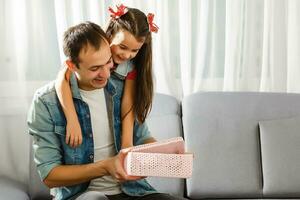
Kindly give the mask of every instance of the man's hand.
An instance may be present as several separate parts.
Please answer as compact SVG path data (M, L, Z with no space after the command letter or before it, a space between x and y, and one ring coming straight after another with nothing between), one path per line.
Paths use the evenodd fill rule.
M119 182L122 182L132 180L137 180L145 178L146 177L135 176L131 176L127 175L124 169L124 161L125 157L131 148L125 148L127 149L122 149L119 153L119 154L111 158L109 158L107 164L105 168L110 175Z

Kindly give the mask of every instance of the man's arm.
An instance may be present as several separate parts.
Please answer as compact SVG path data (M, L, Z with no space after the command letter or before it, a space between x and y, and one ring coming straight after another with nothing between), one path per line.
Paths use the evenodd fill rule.
M69 186L89 181L90 180L107 174L107 173L104 169L104 163L102 162L99 162L95 163L80 165L60 165L56 167L53 168L48 175L43 181L49 188L64 186Z
M61 142L58 135L54 131L54 125L48 110L39 95L35 95L34 99L29 112L28 119L29 133L33 135L34 143L33 141L34 159L37 165L37 168L41 178L47 186L51 188L54 187L74 185L80 183L86 182L94 178L106 175L110 175L119 181L140 179L140 177L127 176L123 168L123 161L126 154L126 150L121 151L118 155L95 163L80 165L62 165L62 161L63 149L61 149Z
M86 182L99 177L106 175L110 175L117 180L121 182L128 180L136 180L142 177L127 176L125 172L122 164L126 155L129 150L122 150L118 155L105 160L102 160L94 163L81 165L61 165L56 167L52 169L48 175L44 180L44 182L49 188L63 186L68 186L81 183Z

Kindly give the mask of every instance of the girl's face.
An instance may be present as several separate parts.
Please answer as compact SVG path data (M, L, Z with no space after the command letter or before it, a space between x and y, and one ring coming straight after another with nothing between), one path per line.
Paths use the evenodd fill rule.
M129 32L125 30L120 30L120 31L113 35L110 41L112 56L114 63L119 64L120 64L135 57L140 49L144 43L145 39L144 37L138 40Z

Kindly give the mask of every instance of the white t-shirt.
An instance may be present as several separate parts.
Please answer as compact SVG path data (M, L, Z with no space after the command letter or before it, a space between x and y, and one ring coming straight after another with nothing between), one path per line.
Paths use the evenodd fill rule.
M90 112L94 143L94 161L102 160L115 155L116 153L114 145L114 139L112 134L109 128L109 125L107 111L104 93L104 89L97 89L90 91L80 90L80 93L84 101L88 104ZM112 195L121 193L120 184L115 181L111 176L104 176L99 178L98 178L91 181L89 186L87 190L94 191L99 191L107 195Z

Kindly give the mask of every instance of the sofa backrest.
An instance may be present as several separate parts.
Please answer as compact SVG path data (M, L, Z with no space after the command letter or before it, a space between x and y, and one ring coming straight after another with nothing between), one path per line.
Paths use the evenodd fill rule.
M166 95L160 94L156 94L154 98L153 105L150 115L147 119L147 123L152 134L157 140L166 139L168 138L182 136L181 110L179 102L173 97ZM184 188L184 179L179 179L165 178L149 177L148 179L152 186L161 192L166 192L175 195L179 196L183 196ZM29 190L30 194L33 199L50 199L49 191L39 178L36 168L35 164L32 157L32 148L31 146L30 161L31 159L30 170L30 179Z
M147 123L150 131L152 135L158 140L166 139L169 138L182 136L181 106L180 102L175 98L171 96L162 94L156 94L153 103L153 107L150 114L147 119ZM163 192L178 196L183 196L184 192L184 179L172 178L166 178L150 177L147 179L151 185L155 187L159 192Z
M277 154L272 154L272 150L277 153L279 150L286 151L284 155L299 155L300 149L295 145L300 144L300 130L296 137L286 138L281 136L285 134L284 132L278 133L279 137L289 141L284 142L285 146L275 145L281 143L280 139L275 140L269 132L268 137L262 137L265 133L259 132L259 122L267 120L291 118L300 116L300 94L294 94L262 93L232 92L200 92L183 98L182 109L183 131L188 151L194 152L194 168L192 178L187 179L187 196L194 199L205 198L248 198L299 197L300 179L300 156L287 157L278 161ZM293 169L293 180L286 180L289 169ZM291 186L286 190L280 190L286 183ZM274 169L273 163L281 164ZM286 149L288 143L294 146ZM283 183L278 179L284 179Z
M30 158L29 181L29 186L28 184L29 190L29 194L31 199L34 200L40 200L38 199L48 200L52 199L50 195L50 190L46 186L41 180L38 174L35 162L34 163L33 153L33 149L31 144L30 147ZM30 142L32 145L33 140L31 136Z

